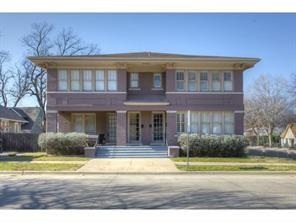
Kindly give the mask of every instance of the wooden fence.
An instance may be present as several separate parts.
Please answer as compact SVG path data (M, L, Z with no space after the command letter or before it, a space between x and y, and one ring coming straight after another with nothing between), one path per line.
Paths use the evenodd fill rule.
M38 145L38 138L39 134L25 133L0 133L0 152L12 152L10 151L19 152L36 152L41 151L39 146Z

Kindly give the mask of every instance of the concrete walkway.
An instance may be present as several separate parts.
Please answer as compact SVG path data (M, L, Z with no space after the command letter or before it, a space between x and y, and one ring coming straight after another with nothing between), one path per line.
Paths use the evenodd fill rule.
M93 159L87 162L84 166L77 170L79 172L93 172L116 173L129 172L150 173L173 172L179 172L174 163L168 158L113 158L115 159L109 158L104 159L96 158L98 159Z

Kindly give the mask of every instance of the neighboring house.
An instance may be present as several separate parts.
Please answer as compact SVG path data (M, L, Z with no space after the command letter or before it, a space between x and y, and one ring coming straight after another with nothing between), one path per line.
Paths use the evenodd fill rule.
M12 132L17 133L21 132L21 125L27 123L27 121L23 119L20 115L13 110L14 109L4 107L0 105L0 132Z
M21 125L21 131L27 133L41 133L44 131L43 128L43 113L40 107L15 107L17 108L12 108L15 112L21 116L26 122Z
M46 109L47 125L47 132L84 132L88 134L103 134L106 139L106 143L119 145L134 144L162 144L175 145L177 141L177 135L189 129L192 133L207 134L234 134L243 135L243 122L244 111L243 98L243 71L254 66L260 60L256 58L201 56L145 52L134 53L111 54L90 56L42 56L28 57L32 62L47 70L47 105Z
M288 124L286 128L281 135L281 146L286 147L292 147L296 146L296 123L291 123L293 124Z

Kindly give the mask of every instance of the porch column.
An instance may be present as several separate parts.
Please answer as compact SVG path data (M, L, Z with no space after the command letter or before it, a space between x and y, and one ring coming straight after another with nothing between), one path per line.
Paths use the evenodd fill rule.
M166 130L167 144L170 145L177 145L177 132L176 115L176 111L167 111L167 125Z
M57 111L48 110L46 113L46 132L55 132L53 133L57 132Z
M244 131L244 111L235 111L234 114L234 118L235 130L235 134L238 135L243 135Z
M127 131L127 119L126 114L127 116L127 111L117 111L116 120L117 120L116 125L116 145L120 146L125 145L126 145L127 141L126 139Z

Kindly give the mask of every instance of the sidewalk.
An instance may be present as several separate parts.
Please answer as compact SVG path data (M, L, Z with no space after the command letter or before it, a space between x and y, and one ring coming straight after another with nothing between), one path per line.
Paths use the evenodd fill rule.
M247 163L229 162L189 162L189 165L202 166L212 166L216 165L221 166L221 165L230 166L250 166L267 165L278 165L285 166L290 165L288 166L295 165L296 165L296 163ZM173 162L177 165L187 165L187 162Z

